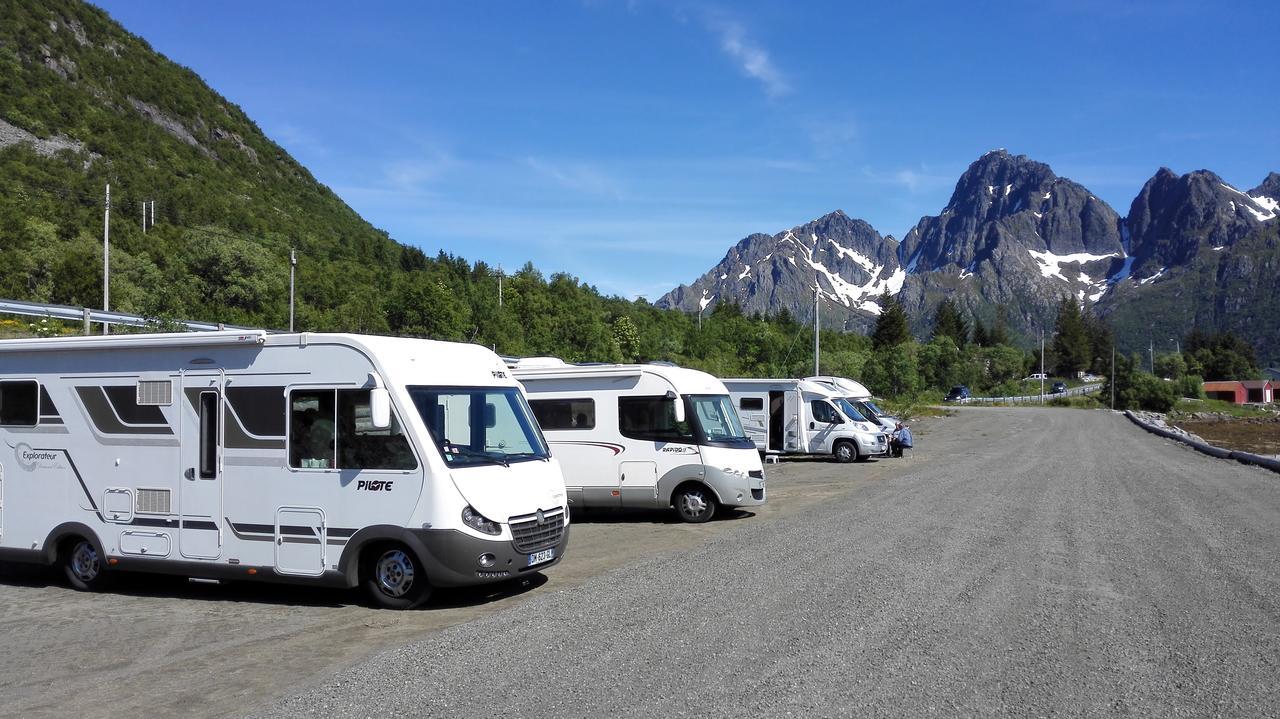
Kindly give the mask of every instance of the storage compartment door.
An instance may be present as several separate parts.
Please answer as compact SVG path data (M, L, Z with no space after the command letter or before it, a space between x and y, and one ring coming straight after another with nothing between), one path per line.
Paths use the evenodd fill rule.
M324 511L317 507L282 507L277 510L275 529L275 571L283 575L306 576L318 576L324 573L326 562L326 525Z
M637 461L619 462L619 484L621 505L629 507L642 506L653 506L656 500L657 470L657 462Z
M788 391L785 395L784 451L805 453L809 451L807 435L807 419L808 415L799 391Z

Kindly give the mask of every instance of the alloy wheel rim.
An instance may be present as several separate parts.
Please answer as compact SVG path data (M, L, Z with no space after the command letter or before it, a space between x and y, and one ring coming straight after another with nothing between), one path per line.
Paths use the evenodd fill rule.
M87 542L82 541L75 548L72 555L72 571L81 581L88 582L93 581L97 576L100 570L99 560L95 549Z
M700 492L686 492L682 499L682 505L686 513L691 516L698 516L705 512L707 508L707 504L704 498Z
M385 553L380 557L376 569L376 578L380 590L391 597L400 597L406 594L412 586L415 574L413 563L402 550L393 550Z

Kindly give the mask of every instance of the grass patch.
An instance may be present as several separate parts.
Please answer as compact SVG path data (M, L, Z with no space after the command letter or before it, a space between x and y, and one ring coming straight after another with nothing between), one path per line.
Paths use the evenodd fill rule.
M1226 401L1209 399L1204 400L1184 399L1179 400L1169 414L1170 418L1180 418L1196 413L1209 413L1241 418L1266 418L1274 416L1276 412L1245 405L1237 405Z

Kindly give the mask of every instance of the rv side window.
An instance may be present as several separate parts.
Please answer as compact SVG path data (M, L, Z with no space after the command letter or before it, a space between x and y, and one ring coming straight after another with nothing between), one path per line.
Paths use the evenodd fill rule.
M823 423L840 423L840 419L835 410L828 402L821 400L813 400L811 403L811 410L814 422Z
M296 468L312 468L329 469L335 467L335 390L303 390L290 393L290 466Z
M664 396L650 397L619 397L619 431L623 436L635 439L659 441L673 441L691 443L696 441L687 422L677 422L675 418L674 401Z
M762 398L756 397L744 397L740 399L739 405L739 409L743 411L762 411L764 408L764 402Z
M593 399L564 399L530 400L529 404L542 430L591 429L595 427L595 404Z
M37 425L39 388L38 383L34 381L2 381L0 385L0 425L23 426L32 426Z
M214 392L202 392L199 397L199 420L200 424L199 473L201 478L207 479L216 477L218 430L218 394Z
M398 419L393 411L390 428L377 429L372 426L370 407L370 390L338 390L337 416L338 420L337 445L338 467L342 469L367 469L410 470L416 468L417 463Z

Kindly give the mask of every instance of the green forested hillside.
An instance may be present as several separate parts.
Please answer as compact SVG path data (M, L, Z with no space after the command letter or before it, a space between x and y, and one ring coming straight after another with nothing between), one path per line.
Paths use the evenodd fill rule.
M735 305L723 305L701 318L605 295L563 273L545 277L530 264L504 279L499 307L498 275L486 264L404 247L367 223L262 132L239 108L207 87L196 74L167 60L94 7L70 0L0 1L0 297L100 307L103 187L112 184L112 308L160 318L186 318L279 328L287 326L289 247L300 251L298 328L402 334L480 343L510 355L557 355L571 361L669 360L725 376L763 375L804 376L812 371L811 337L805 325L786 316L746 317ZM924 345L902 339L874 348L870 337L824 331L822 372L866 379L877 392L899 395L965 382L978 389L1023 376L1029 359L1011 347L977 347L943 337ZM156 224L143 235L140 216L142 201L157 200Z

